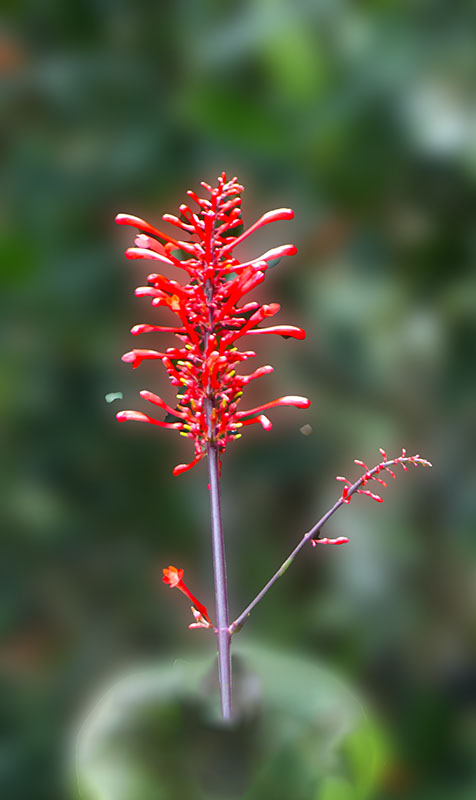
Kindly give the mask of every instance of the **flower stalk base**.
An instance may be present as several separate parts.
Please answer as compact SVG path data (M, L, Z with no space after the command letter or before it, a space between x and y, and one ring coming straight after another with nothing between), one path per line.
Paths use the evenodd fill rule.
M213 443L209 442L207 446L212 537L213 561L216 605L216 629L218 649L219 677L221 706L223 719L227 721L231 720L232 712L231 658L230 647L231 634L229 628L226 564L222 522L219 480L218 449Z

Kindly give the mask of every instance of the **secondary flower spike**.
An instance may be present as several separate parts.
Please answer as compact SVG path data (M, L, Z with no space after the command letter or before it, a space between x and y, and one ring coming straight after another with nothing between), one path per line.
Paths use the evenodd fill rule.
M287 244L272 248L255 259L240 262L234 250L256 230L272 222L293 219L292 209L279 209L265 213L249 228L236 237L235 230L242 226L241 195L243 188L235 178L229 180L223 172L214 188L202 182L208 197L202 199L190 190L188 194L196 206L195 210L185 203L180 206L180 217L167 214L162 219L180 230L176 239L134 215L120 214L116 217L117 224L134 226L139 232L132 247L125 250L128 259L155 261L153 268L179 268L186 275L185 283L155 272L148 275L147 285L136 288L136 296L150 298L152 306L159 309L164 325L143 323L133 326L131 334L158 333L176 336L179 344L159 349L133 349L121 358L135 369L145 360L158 360L163 364L171 383L177 389L177 403L174 409L152 392L142 390L141 396L166 413L166 418L157 420L142 412L122 411L117 414L118 421L133 420L155 424L161 427L176 430L194 443L194 457L190 463L177 465L173 471L177 475L193 467L205 456L208 442L215 443L221 455L229 442L241 437L241 427L260 423L265 430L272 429L272 422L261 411L284 405L306 408L311 404L306 397L288 395L265 403L248 411L238 410L244 388L252 381L271 372L272 366L262 367L247 375L237 373L242 363L256 356L255 351L238 349L237 342L242 337L260 334L279 335L285 338L303 339L306 333L300 328L290 325L258 326L265 320L276 315L281 307L276 303L245 302L245 296L261 283L271 261L297 253L294 245ZM170 311L178 318L174 327L169 324Z

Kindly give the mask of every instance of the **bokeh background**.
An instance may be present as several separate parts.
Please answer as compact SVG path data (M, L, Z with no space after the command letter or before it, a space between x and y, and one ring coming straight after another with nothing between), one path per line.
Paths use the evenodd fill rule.
M140 408L139 389L165 390L165 374L144 365L134 373L119 358L131 346L130 325L154 319L150 305L132 296L145 271L121 256L131 237L112 223L116 212L125 211L158 221L162 212L174 212L188 190L226 170L245 183L244 216L249 224L271 207L293 206L296 220L275 225L249 243L249 252L262 252L261 244L295 242L300 253L271 270L262 295L283 305L279 320L305 326L306 342L260 340L260 363L274 363L276 371L259 386L262 399L289 393L310 396L310 411L276 410L274 432L247 436L230 448L222 471L232 613L240 612L296 541L336 497L335 474L356 475L354 457L374 464L378 450L420 452L434 463L434 470L402 474L386 491L383 506L360 498L334 518L327 534L350 536L347 547L308 549L255 614L240 636L259 639L326 666L357 688L379 720L392 754L373 797L418 800L468 800L476 795L476 541L475 537L476 171L476 12L473 2L302 0L131 2L6 0L0 36L3 165L0 213L2 367L0 389L2 440L1 525L1 709L0 781L2 797L43 800L75 795L66 775L69 743L95 692L132 665L213 647L204 633L188 631L188 607L159 584L158 571L170 563L185 567L192 589L209 605L213 603L205 468L173 479L170 469L187 455L187 443L144 426L119 426L113 417L119 408ZM123 392L124 403L104 401L109 392Z

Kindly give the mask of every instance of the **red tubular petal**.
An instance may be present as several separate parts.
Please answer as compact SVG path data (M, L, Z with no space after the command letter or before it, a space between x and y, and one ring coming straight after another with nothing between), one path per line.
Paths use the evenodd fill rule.
M167 371L172 382L172 379L176 381L175 385L180 384L181 377L170 359L165 355L162 360L163 364Z
M178 282L174 280L169 279L164 276L160 274L155 273L148 276L148 280L154 283L155 287L163 291L172 293L177 293L182 296L186 294L184 291L184 287Z
M137 248L148 249L155 251L157 253L167 257L167 252L164 246L154 238L143 234L138 234L134 241Z
M176 243L178 248L186 252L187 252L196 257L199 257L201 252L203 252L198 244L184 241L180 240Z
M250 292L251 290L264 281L265 273L261 270L257 270L241 287L240 293L240 297Z
M228 345L232 343L245 334L252 328L261 322L264 318L273 316L280 311L280 305L276 303L270 303L272 304L262 306L254 313L250 317L242 328L228 336L224 336L222 339L222 343Z
M116 223L122 225L131 225L146 233L157 236L174 245L177 246L177 241L173 238L163 233L142 219L132 215L121 213L115 216Z
M156 425L160 427L177 430L182 428L182 423L167 423L157 420L156 420L141 412L129 410L124 410L116 414L116 418L119 422L130 421L134 421L145 422Z
M136 297L145 297L149 296L155 298L159 298L163 300L165 297L164 293L160 290L154 287L146 286L148 287L137 287L134 292Z
M207 621L211 624L211 621L208 614L206 607L199 602L184 583L182 579L176 587L188 598Z
M240 420L241 425L244 426L258 423L262 425L263 429L267 431L271 430L273 426L271 420L263 414L259 415L247 420Z
M141 390L140 395L142 398L147 400L153 404L163 409L172 415L179 417L184 418L184 414L174 409L166 403L163 399L151 392L147 390Z
M280 308L280 304L276 303L271 303L269 304L265 304L253 314L251 316L248 321L248 323L256 324L263 319L274 315L279 312Z
M297 248L292 244L285 244L269 250L255 259L240 265L240 268L252 265L256 266L260 262L268 262L277 259L279 259L284 256L294 256L297 252Z
M141 259L155 260L163 263L170 266L173 266L173 263L170 259L154 250L143 248L136 247L132 248L128 248L125 252L125 256L130 260Z
M293 244L286 244L271 249L267 251L259 257L259 260L263 260L268 261L277 259L286 256L294 256L297 252L297 247Z
M383 498L378 495L375 494L368 490L357 489L357 493L365 495L369 497L377 502L381 503L383 502Z
M153 350L147 350L135 349L124 354L121 358L122 361L126 363L131 363L134 369L138 367L143 360L160 359L164 358L164 354Z
M243 385L247 385L251 381L255 379L271 373L275 370L271 365L267 365L257 369L249 375L245 376L238 376L239 381Z
M201 453L195 457L191 463L185 464L180 464L175 466L173 470L173 476L177 476L191 469L205 456Z
M242 417L248 416L250 414L255 414L270 408L280 406L293 406L304 409L310 407L310 400L307 398L299 396L284 396L268 403L262 405L246 411L236 413L235 417L241 421Z
M194 226L184 222L174 215L170 214L162 214L162 220L168 222L179 228L188 232L194 232Z
M134 335L138 335L142 333L159 332L166 332L181 333L185 332L185 328L181 328L166 326L160 326L145 324L137 324L132 327L130 332Z
M199 197L198 196L193 190L189 190L185 193L190 197L198 204L200 208L205 209L209 209L210 207L210 203L209 201Z
M319 544L341 545L349 542L349 539L346 537L339 537L332 539L325 537L321 539L311 539L311 543L314 548Z
M302 340L306 337L306 333L303 329L289 325L281 325L277 326L273 326L265 328L255 328L246 332L246 335L269 334L274 334L297 339Z
M221 250L221 255L223 255L227 252L229 252L246 238L261 227L274 221L285 220L291 220L294 216L294 212L290 209L277 209L272 211L267 212L255 222L252 226L231 242L224 246Z

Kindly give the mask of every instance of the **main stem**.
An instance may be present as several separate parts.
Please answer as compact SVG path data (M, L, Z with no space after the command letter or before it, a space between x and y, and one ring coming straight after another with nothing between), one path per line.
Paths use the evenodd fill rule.
M232 710L231 662L230 645L231 637L229 625L225 550L221 514L221 508L218 465L218 453L216 445L209 443L207 447L209 478L209 484L212 536L213 559L216 605L216 613L220 692L222 715L225 720L231 720Z
M230 720L232 715L231 653L230 648L231 634L229 628L226 568L226 564L221 512L218 461L218 451L216 445L209 441L207 446L212 537L214 578L216 605L216 628L218 648L219 676L220 692L222 715L224 720Z
M219 466L218 449L215 436L215 425L211 418L214 407L214 395L210 383L207 388L208 397L205 402L205 407L208 430L207 456L208 464L214 577L216 606L216 630L218 649L220 695L222 715L225 721L230 721L232 716L231 653L230 651L231 635L229 624L225 549L223 533L219 479ZM206 280L204 288L208 307L209 327L204 336L204 353L207 349L210 335L214 328L213 285L212 280ZM215 267L216 257L214 244L215 238L214 225L216 221L216 215L209 231L208 249L211 254L211 264Z

